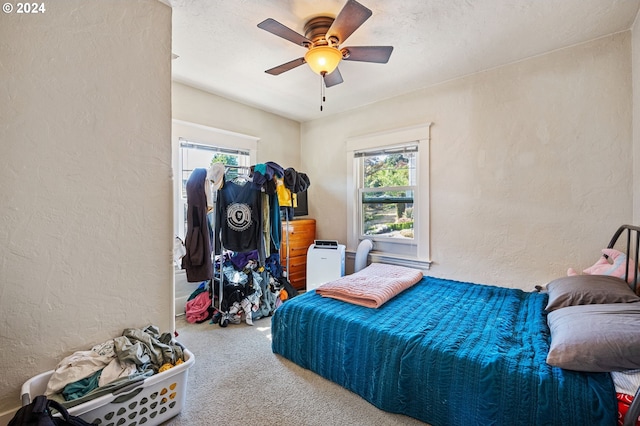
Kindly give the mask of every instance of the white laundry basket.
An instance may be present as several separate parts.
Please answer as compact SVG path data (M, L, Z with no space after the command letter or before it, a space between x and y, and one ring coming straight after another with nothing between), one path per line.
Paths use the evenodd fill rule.
M193 354L185 348L184 352L185 362L136 383L132 383L132 387L126 387L96 398L68 409L69 414L80 417L89 422L104 426L151 426L158 425L180 413L183 407L186 396L188 369L196 362ZM25 382L22 387L22 405L29 404L36 396L44 394L50 377L54 374L52 370L40 374Z

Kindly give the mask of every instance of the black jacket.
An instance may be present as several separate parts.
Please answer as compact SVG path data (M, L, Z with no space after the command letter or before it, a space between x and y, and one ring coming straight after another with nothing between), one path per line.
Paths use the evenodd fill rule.
M212 248L209 224L207 217L207 203L205 191L205 182L207 170L203 168L195 168L186 183L187 201L187 232L185 240L186 253L182 260L182 268L186 270L187 282L197 282L211 279L213 275L213 267L211 257Z

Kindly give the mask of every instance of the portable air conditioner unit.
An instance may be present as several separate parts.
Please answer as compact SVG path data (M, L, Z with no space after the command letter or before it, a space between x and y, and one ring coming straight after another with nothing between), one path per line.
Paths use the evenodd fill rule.
M325 283L341 277L345 275L345 245L338 244L338 241L328 240L315 240L313 244L308 248L307 255L307 264L306 291L312 290Z

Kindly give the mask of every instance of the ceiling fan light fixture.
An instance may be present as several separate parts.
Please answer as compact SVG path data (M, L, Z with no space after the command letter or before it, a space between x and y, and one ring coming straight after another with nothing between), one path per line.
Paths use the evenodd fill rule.
M304 57L305 60L312 70L319 75L331 74L337 67L342 58L342 54L341 51L334 47L326 46L317 46L308 50Z

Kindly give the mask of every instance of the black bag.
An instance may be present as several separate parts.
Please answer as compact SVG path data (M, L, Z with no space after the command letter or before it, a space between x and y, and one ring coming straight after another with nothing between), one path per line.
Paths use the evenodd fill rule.
M298 295L299 293L287 279L286 277L282 277L277 280L287 293L288 295L287 301L288 300Z
M9 422L7 426L55 426L59 425L74 426L90 426L94 423L89 423L79 417L70 415L66 409L59 403L50 399L49 401L45 395L39 395L29 404L20 408ZM60 413L61 417L53 416L51 408L56 410Z

